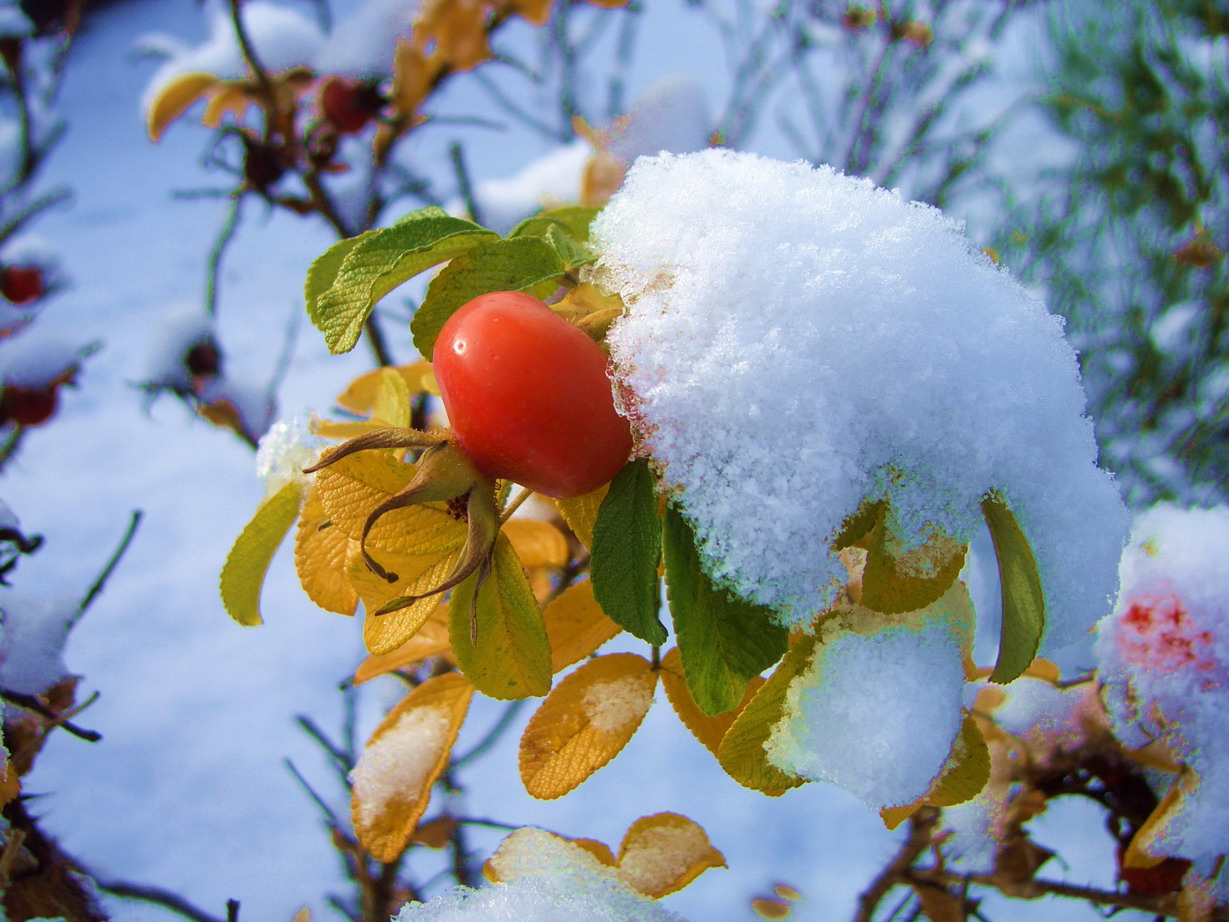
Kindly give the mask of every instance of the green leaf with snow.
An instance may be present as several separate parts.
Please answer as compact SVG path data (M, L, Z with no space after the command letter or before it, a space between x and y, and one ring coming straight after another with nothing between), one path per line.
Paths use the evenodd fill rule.
M694 534L686 518L671 505L666 508L664 535L667 592L685 678L697 706L710 716L728 711L741 703L747 683L781 658L788 646L788 631L774 620L771 610L736 596L714 584L702 568Z
M397 286L426 270L497 237L495 233L467 220L450 216L440 208L430 207L409 214L390 227L376 230L337 243L314 262L308 275L306 290L307 311L313 323L320 329L331 352L342 353L354 347L375 304Z
M590 575L596 600L605 614L630 633L651 644L660 645L666 641L667 633L659 618L660 603L658 569L661 555L662 525L658 511L652 472L644 459L626 464L612 482L599 509L594 529Z
M551 650L541 611L516 554L507 538L500 533L495 544L488 574L480 570L466 579L453 590L449 610L449 635L453 650L464 675L482 693L495 699L506 700L545 695L550 691L553 676Z
M228 555L220 576L220 593L225 610L242 626L255 626L263 623L258 606L265 575L274 555L299 514L303 488L298 482L290 482L262 502L251 520L236 540Z
M992 492L982 500L981 507L992 538L998 564L1002 602L1002 622L999 653L990 681L1003 684L1012 681L1024 672L1036 656L1046 625L1046 606L1040 578L1032 549L1012 512L999 494Z
M423 302L415 313L411 325L415 345L423 356L430 358L441 328L454 312L473 298L493 291L524 291L541 298L551 293L569 267L552 244L540 237L522 237L483 241L481 245L455 258L431 282Z

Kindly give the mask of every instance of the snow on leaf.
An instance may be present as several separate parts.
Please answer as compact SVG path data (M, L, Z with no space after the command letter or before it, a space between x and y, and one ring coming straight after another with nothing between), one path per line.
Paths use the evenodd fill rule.
M693 734L714 756L718 756L722 740L734 722L766 681L760 676L754 676L748 684L742 701L734 708L716 716L708 716L696 705L687 686L678 649L674 646L661 659L659 674L668 699L682 722Z
M662 527L652 473L646 461L638 460L625 465L614 478L599 509L594 528L590 576L596 598L606 614L631 634L651 644L662 645L668 634L659 617L660 606L658 573L662 543Z
M450 642L448 636L448 604L444 602L439 604L422 625L411 637L398 647L386 653L369 655L358 667L352 681L354 685L361 684L379 676L413 665L433 656L445 656L452 661Z
M258 606L265 575L274 555L299 513L303 489L299 483L291 482L263 501L250 521L237 538L228 555L220 576L220 589L223 605L232 618L244 626L254 626L263 623Z
M566 538L555 526L547 522L525 518L511 518L501 528L502 533L508 538L525 568L543 567L558 568L568 563L569 555Z
M587 662L558 684L531 719L522 736L519 760L521 778L528 792L538 799L553 799L568 793L609 762L629 741L651 706L657 678L650 662L635 654L619 653L598 657Z
M618 855L618 876L634 889L650 897L659 898L682 889L707 869L727 866L723 854L712 846L703 828L685 816L666 812L644 817L635 821L624 836Z
M368 415L372 414L383 373L390 371L398 373L404 380L410 393L419 393L430 390L429 382L434 380L430 363L425 360L419 360L410 364L374 369L355 378L336 399L336 403L343 409L359 415ZM405 425L405 419L391 423L391 425Z
M742 709L722 739L718 751L718 759L723 769L743 786L774 796L805 783L807 779L785 771L770 762L765 746L773 731L785 714L787 694L792 683L808 666L816 647L815 635L803 635L790 648L773 673Z
M350 776L352 791L351 813L357 838L373 857L384 862L394 861L405 848L428 804L432 787L447 766L451 749L463 722L474 689L459 673L449 673L431 678L414 689L385 716L365 746Z
M331 352L335 354L349 351L357 342L365 322L378 301L399 285L429 268L474 248L495 235L472 222L450 216L437 207L429 207L408 215L390 227L368 232L353 241L341 241L319 258L326 262L309 270L307 286L307 309L312 322L320 329Z
M886 827L892 830L923 806L949 807L972 800L982 792L990 778L991 765L989 749L973 716L966 709L960 730L944 767L925 795L907 806L886 808L880 812Z
M149 136L152 141L158 141L166 127L185 112L188 108L211 91L221 83L216 75L201 71L193 71L181 74L166 83L153 99L149 107L147 125Z
M788 643L788 631L773 620L769 611L714 584L703 570L690 524L672 504L666 508L664 536L667 593L685 675L694 700L704 713L714 715L730 710L742 700L749 681L776 662L785 651Z
M450 603L450 640L458 662L465 674L484 695L501 700L547 695L551 687L551 652L540 609L511 543L502 533L495 542L488 575L482 569L468 577L453 590Z
M610 847L593 839L573 838L533 827L522 827L506 836L489 860L484 865L483 874L491 883L509 883L521 878L542 873L554 857L567 856L567 862L594 871L602 872L617 865L617 861Z
M967 546L944 534L933 534L921 545L905 550L894 538L888 517L888 504L883 502L879 519L870 537L867 558L862 577L862 604L871 609L890 614L907 612L923 608L940 598L957 579L964 564Z
M539 237L482 240L476 247L456 257L432 279L422 303L410 322L415 346L423 356L431 356L441 328L454 312L474 298L493 291L524 291L539 296L545 296L555 289L557 281L567 269L554 247Z
M1034 660L1045 630L1046 616L1046 600L1032 550L1012 511L998 495L993 494L982 500L982 508L993 542L998 565L1002 597L1002 624L998 660L989 680L1002 684L1012 681L1024 672Z
M364 642L370 654L390 653L412 638L441 603L442 594L422 595L435 589L452 573L460 557L460 549L455 549L440 555L385 555L388 565L394 569L399 579L390 584L372 572L361 558L352 561L347 572L351 584L358 593L366 611L363 629ZM418 596L414 601L392 607L396 601Z
M315 484L308 488L299 519L295 540L295 566L302 587L312 601L325 610L345 615L354 615L359 598L347 575L349 565L360 558L358 541L348 536L328 522L318 496Z
M607 483L593 491L576 497L560 499L551 497L551 502L556 506L564 520L587 549L592 549L596 519L609 488Z
M594 598L592 582L582 581L571 586L545 606L543 616L552 654L552 671L556 673L578 661L591 655L605 643L620 633L622 629L605 614Z

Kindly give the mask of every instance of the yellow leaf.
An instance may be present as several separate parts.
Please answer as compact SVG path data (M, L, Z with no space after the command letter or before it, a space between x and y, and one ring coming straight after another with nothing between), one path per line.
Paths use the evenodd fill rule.
M300 516L295 542L295 565L302 587L315 604L328 611L353 616L358 602L358 595L350 583L347 573L348 566L359 557L359 543L328 523L314 485L308 491Z
M792 913L792 906L787 901L760 897L752 900L751 907L756 914L765 920L782 920L788 918Z
M147 125L149 135L152 141L158 141L169 123L179 117L194 103L208 93L221 82L214 74L198 71L192 71L171 78L157 93L150 104Z
M707 869L726 866L724 856L711 845L703 828L685 816L666 812L644 817L634 822L625 835L618 856L618 876L633 889L655 899L680 890Z
M377 860L388 862L396 860L407 845L428 805L432 787L447 766L450 753L465 717L474 688L459 673L447 673L420 684L385 716L363 750L351 776L352 786L351 816L356 835L365 849Z
M443 849L450 843L452 836L459 824L458 820L451 816L445 814L437 817L425 824L418 827L411 839L412 843L434 849Z
M319 420L312 425L312 432L325 438L345 440L379 429L388 428L382 423L369 420L349 421Z
M216 128L220 126L225 115L230 112L239 120L252 103L252 98L242 86L232 82L225 82L213 91L207 103L201 122L207 127Z
M427 383L428 377L433 380L430 363L423 358L411 364L374 369L354 379L336 399L337 405L350 412L364 416L372 414L383 372L390 371L399 374L405 382L410 393L418 393L429 390Z
M553 0L516 0L513 5L514 12L536 26L543 26L549 21Z
M0 765L0 809L19 796L21 788L20 778L16 770L8 760L4 748L0 745L0 758L4 758Z
M553 500L562 517L583 545L589 550L592 546L594 526L599 508L610 486L604 485L595 490L577 497Z
M976 721L966 709L961 727L945 765L932 783L929 791L911 804L881 809L881 817L888 829L893 829L926 805L941 807L954 806L972 799L982 792L990 778L991 763L989 750Z
M682 722L704 746L717 756L721 742L735 720L766 681L761 677L753 677L748 684L743 700L735 708L715 716L706 715L696 704L687 685L681 662L681 657L677 648L671 648L662 659L659 667L660 677L668 699Z
M870 534L867 560L862 576L862 606L888 614L905 613L923 608L940 598L954 583L963 567L967 546L944 534L931 535L924 544L907 551L900 548L889 527L887 503L878 503L878 521Z
M426 596L405 607L382 614L375 614L386 604L394 599L429 592L441 584L452 572L460 556L459 549L442 555L416 557L392 555L385 558L399 578L391 584L372 573L361 559L355 560L348 570L349 580L358 593L366 611L363 632L365 645L370 653L379 654L392 652L412 638L442 602L443 594Z
M783 716L789 685L809 664L815 649L816 639L813 635L802 635L789 650L773 673L743 708L723 738L718 750L718 759L727 773L742 785L774 796L804 783L805 779L785 772L770 763L764 747L774 727Z
M594 598L591 581L586 580L570 587L548 604L542 614L551 648L552 672L556 673L593 653L606 642L619 634L623 629L604 613Z
M573 789L610 761L628 742L652 705L657 676L650 663L636 654L618 653L592 659L567 677L554 689L531 719L522 737L519 761L521 777L528 792L540 800L557 798Z
M389 368L380 368L378 372L378 381L370 419L375 422L382 422L389 426L408 426L410 422L411 406L411 391L405 378L399 371Z
M399 116L410 117L415 114L430 91L438 69L415 43L403 39L398 41L394 55L393 77L390 98L393 107Z
M506 700L547 694L551 686L551 652L540 609L516 554L507 538L500 533L493 548L489 576L477 587L479 573L472 574L453 590L450 606L450 640L461 669L480 691L492 698Z
M352 680L353 685L361 684L377 677L435 656L446 656L449 661L453 661L448 635L448 609L446 603L440 603L413 636L400 646L388 653L370 655L360 664Z
M433 42L438 55L455 71L468 71L494 56L488 44L487 29L488 10L484 0L449 0L445 3L438 2L424 4L422 14L414 29L414 37L421 47Z
M1126 868L1149 868L1161 864L1167 856L1152 850L1156 845L1165 841L1169 823L1183 810L1185 797L1197 788L1199 780L1193 769L1183 766L1173 781L1169 790L1134 836L1124 853L1122 863Z
M559 529L547 522L524 518L511 518L503 525L501 530L508 538L525 568L542 567L561 568L569 561L568 541Z
M232 618L244 626L253 626L263 623L258 606L265 575L274 555L299 513L302 490L300 483L290 482L262 502L252 519L237 538L229 553L221 573L220 589L223 605Z
M385 451L362 451L344 458L316 473L316 485L325 514L334 526L351 538L360 539L369 513L378 505L408 484L416 472L414 465L397 460ZM418 505L392 511L379 520L368 535L366 548L378 558L383 553L416 556L444 553L462 547L467 534L466 525L452 516L443 505L434 503Z

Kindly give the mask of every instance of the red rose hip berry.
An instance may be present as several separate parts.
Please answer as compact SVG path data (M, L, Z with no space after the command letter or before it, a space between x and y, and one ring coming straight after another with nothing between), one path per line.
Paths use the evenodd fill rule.
M36 266L8 265L0 269L0 294L11 303L18 305L26 305L39 299L45 294L45 283L42 270Z
M616 412L606 355L594 341L533 296L517 292L495 292L477 297L456 311L443 326L433 352L434 371L455 440L484 475L513 481L548 496L563 498L584 494L610 481L627 461L632 445L629 422Z

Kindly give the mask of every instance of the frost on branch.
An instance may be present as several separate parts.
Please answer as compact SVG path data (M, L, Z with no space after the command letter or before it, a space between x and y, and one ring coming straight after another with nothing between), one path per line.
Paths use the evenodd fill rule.
M1122 592L1115 612L1098 625L1096 649L1106 702L1116 733L1127 747L1160 746L1176 762L1194 771L1195 778L1180 786L1174 781L1175 799L1145 845L1150 854L1196 859L1229 853L1229 626L1229 508L1186 510L1163 504L1139 516L1122 563Z
M624 297L628 310L607 337L635 428L692 522L713 578L800 626L834 603L845 574L830 545L842 523L866 497L890 500L893 530L907 548L936 529L964 542L981 527L980 499L998 489L1032 544L1045 593L1048 647L1072 642L1110 607L1128 521L1110 475L1100 469L1073 353L1062 337L1061 322L971 245L958 225L936 210L830 170L712 149L693 155L642 158L592 228L595 248L602 254L593 279Z

